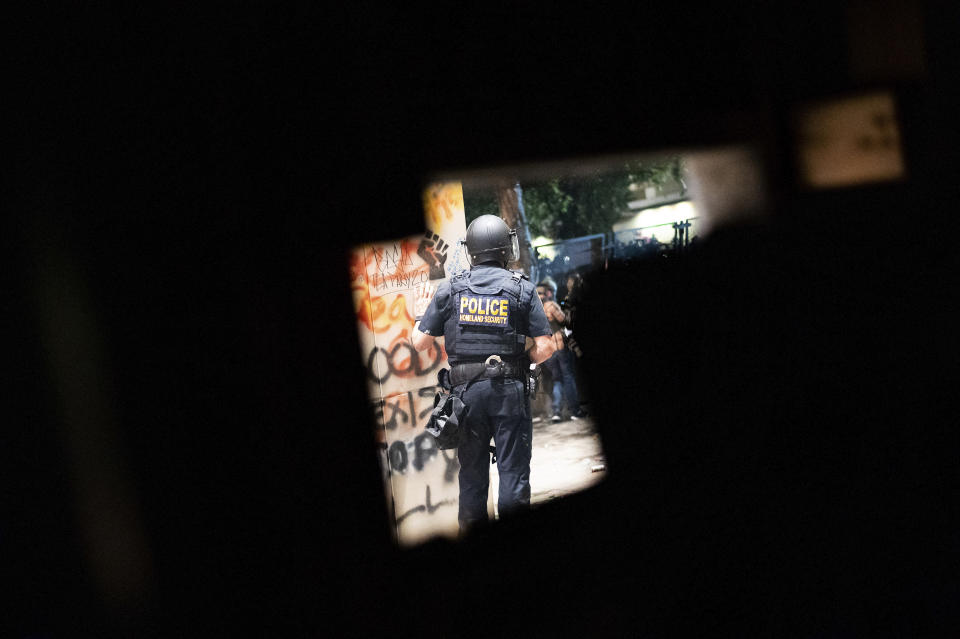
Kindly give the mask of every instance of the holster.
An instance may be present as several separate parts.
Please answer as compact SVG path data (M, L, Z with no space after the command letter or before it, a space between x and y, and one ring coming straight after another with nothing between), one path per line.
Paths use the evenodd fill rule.
M433 410L424 429L434 437L438 448L442 450L457 448L465 431L464 423L469 410L460 398L460 394L453 394L452 389L450 370L445 368L438 371L438 384L442 390L435 394Z
M455 448L459 446L462 434L465 430L464 423L469 410L457 395L450 392L437 392L434 402L435 407L431 414L425 429L436 439L437 448L443 450Z

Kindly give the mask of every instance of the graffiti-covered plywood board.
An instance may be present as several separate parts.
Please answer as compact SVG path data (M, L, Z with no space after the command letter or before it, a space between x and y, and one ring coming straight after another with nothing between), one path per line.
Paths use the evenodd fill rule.
M438 451L431 436L424 431L437 389L437 371L447 364L441 339L433 348L417 353L410 343L414 322L414 290L425 282L437 285L450 276L468 267L459 242L466 235L462 189L460 183L441 183L428 186L424 191L425 232L407 238L356 246L351 257L351 276L362 358L366 369L368 390L377 420L376 440L381 451L386 495L391 513L395 520L398 542L409 546L437 534L455 535L457 531L458 465L455 450Z

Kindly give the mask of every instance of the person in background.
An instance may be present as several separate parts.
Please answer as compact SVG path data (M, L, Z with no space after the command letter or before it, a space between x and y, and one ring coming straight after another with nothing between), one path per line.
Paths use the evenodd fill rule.
M576 363L576 359L582 355L580 347L575 338L575 323L581 296L582 284L582 274L572 270L568 275L566 283L566 294L560 305L564 313L564 331L566 339L566 347L571 353L570 359L572 370Z
M549 321L556 352L544 364L551 374L553 381L552 422L563 421L563 400L571 419L575 420L585 416L580 407L571 354L566 345L566 338L564 330L567 318L563 310L555 299L557 286L551 278L546 277L537 286L537 292L543 304L544 312Z

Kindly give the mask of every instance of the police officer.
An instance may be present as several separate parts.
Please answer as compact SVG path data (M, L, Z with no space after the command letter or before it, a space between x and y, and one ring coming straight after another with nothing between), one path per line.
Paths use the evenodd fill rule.
M454 394L458 394L468 409L465 432L458 447L460 496L459 517L461 532L487 519L487 496L489 487L490 439L494 438L499 476L498 508L501 516L527 506L530 501L530 464L532 448L532 426L527 379L531 363L540 363L549 358L555 350L550 326L534 286L522 272L506 270L506 265L518 257L517 233L496 215L482 215L468 226L465 242L471 268L441 284L431 300L429 287L424 287L418 295L417 306L427 306L414 329L412 341L417 351L427 350L438 336L443 336Z

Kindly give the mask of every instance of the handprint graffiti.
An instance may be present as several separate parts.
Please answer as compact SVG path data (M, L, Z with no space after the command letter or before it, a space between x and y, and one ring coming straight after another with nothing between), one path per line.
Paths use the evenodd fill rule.
M446 276L444 265L447 259L448 244L434 232L428 230L418 246L417 253L429 267L429 280L444 279Z

